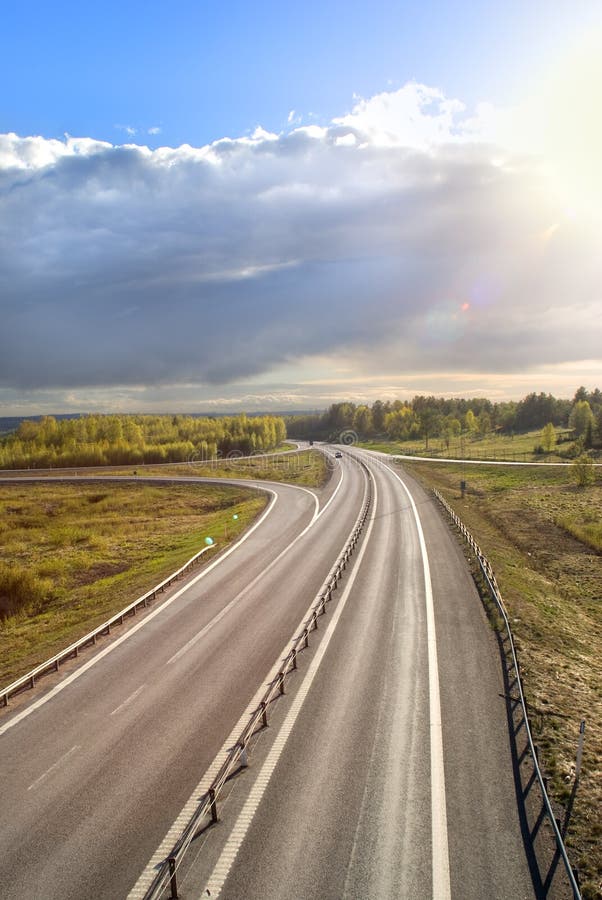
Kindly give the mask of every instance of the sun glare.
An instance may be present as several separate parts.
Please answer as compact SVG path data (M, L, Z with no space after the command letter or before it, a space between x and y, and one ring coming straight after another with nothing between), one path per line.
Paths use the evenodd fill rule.
M599 36L566 57L549 78L539 104L537 129L548 171L566 209L580 217L584 215L599 220L602 214L602 40Z

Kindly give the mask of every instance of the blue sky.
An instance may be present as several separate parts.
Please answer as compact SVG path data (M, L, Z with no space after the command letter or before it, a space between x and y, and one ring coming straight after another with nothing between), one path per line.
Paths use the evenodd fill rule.
M577 0L482 2L384 2L356 3L345 0L295 3L267 2L118 2L91 4L60 1L3 4L0 82L4 85L0 130L47 137L86 136L117 143L126 139L125 126L137 129L136 140L154 146L201 145L225 136L238 137L260 125L273 132L285 128L290 110L324 124L351 108L353 94L369 96L412 80L439 87L470 105L484 99L501 106L516 102L555 57L593 23L602 21L600 2ZM148 135L148 129L161 127L161 135Z
M590 388L602 383L600 233L602 134L602 5L596 0L540 2L321 3L108 2L98 5L64 2L3 5L0 78L0 414L100 410L312 408L334 400L406 397L418 392L519 397L534 389L570 396L581 382Z

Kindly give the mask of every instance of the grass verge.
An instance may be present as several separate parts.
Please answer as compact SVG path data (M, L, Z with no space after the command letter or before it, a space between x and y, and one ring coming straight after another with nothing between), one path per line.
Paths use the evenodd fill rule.
M407 440L402 442L387 440L363 441L359 446L372 450L393 454L423 455L435 457L448 457L456 459L488 459L496 461L523 462L531 461L542 462L551 462L566 461L554 451L549 453L535 452L535 448L542 445L542 430L528 432L512 435L493 433L484 436L478 435L464 435L451 439L449 446L440 438L430 438L427 451L424 438ZM565 441L556 448L565 451L573 446L573 441Z
M265 507L267 498L248 489L228 486L127 484L13 484L0 484L0 685L6 685L99 624L166 577L202 548L207 535L221 545L235 539Z
M71 475L130 475L135 474L146 477L217 477L274 481L309 487L320 488L326 483L331 474L325 454L315 450L294 452L290 450L280 454L224 459L204 462L193 458L189 462L176 464L148 465L105 467L92 467L88 469L82 467L59 470L31 470L30 474L42 477L62 474ZM2 477L9 478L24 474L3 470Z
M572 860L581 873L583 898L602 898L602 690L602 559L600 541L602 526L602 483L581 490L570 482L570 473L546 468L531 469L492 467L467 468L460 466L404 462L403 467L427 487L437 487L473 534L493 566L516 638L535 739L541 750L541 761L550 781L550 793L556 801L566 807L574 782L574 768L580 720L586 719L586 737L581 776L567 834L567 844ZM460 496L460 480L468 481L465 498Z
M280 455L245 457L204 462L192 461L183 466L171 467L146 467L137 469L138 474L151 475L160 475L171 474L177 476L216 477L273 481L308 487L321 488L330 476L327 459L323 453L313 450L291 452Z

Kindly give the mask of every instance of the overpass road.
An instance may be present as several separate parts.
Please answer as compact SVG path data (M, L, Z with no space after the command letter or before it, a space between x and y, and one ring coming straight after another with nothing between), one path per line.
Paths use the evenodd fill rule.
M83 671L73 670L15 709L0 714L0 894L4 899L141 897L152 857L299 624L353 527L365 495L367 476L357 462L362 456L371 472L372 507L363 535L334 599L266 729L258 734L248 768L230 782L219 823L198 836L179 874L179 896L268 900L324 898L514 898L534 897L516 803L503 685L496 645L460 549L430 499L407 475L368 453L345 450L323 495L274 484L269 513L238 549L203 574L159 613Z

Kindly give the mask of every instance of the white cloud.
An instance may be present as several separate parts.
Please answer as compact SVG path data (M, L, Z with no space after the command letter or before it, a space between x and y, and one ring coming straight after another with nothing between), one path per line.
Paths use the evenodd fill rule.
M319 360L321 383L328 381L327 366L350 368L367 383L374 377L379 387L434 383L436 372L447 386L469 374L477 383L484 372L509 384L529 370L542 375L587 359L600 362L602 262L597 251L597 232L566 216L538 160L491 140L500 120L487 105L471 113L436 89L414 84L356 103L351 113L326 126L297 127L278 136L259 127L248 137L221 140L203 148L118 146L67 136L64 141L0 135L0 381L5 405L43 390L69 390L74 397L114 396L115 403L164 404L179 390L182 397L219 398L250 396L299 399L300 406L327 395L318 387L295 391Z
M465 139L462 123L459 117L466 109L460 101L447 99L439 89L412 82L393 92L384 92L368 99L358 98L350 114L334 119L334 123L355 129L368 137L371 145L388 146L398 146L417 149L425 149L433 145Z
M160 126L153 126L149 128L148 127L147 133L150 135L156 135L160 134L162 130Z

